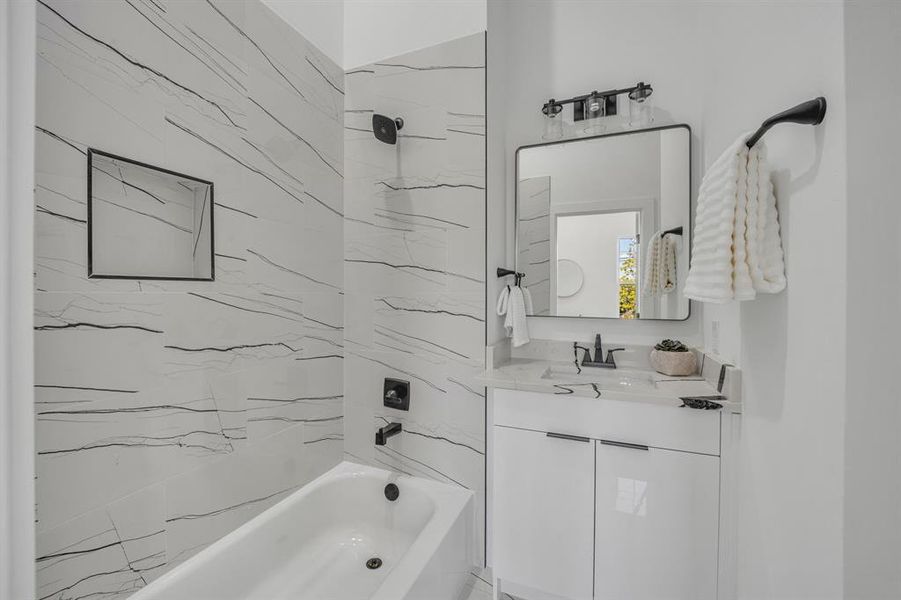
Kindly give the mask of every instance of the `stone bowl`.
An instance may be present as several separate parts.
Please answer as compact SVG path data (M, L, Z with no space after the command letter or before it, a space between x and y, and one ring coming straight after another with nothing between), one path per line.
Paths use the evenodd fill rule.
M697 361L695 353L691 351L681 352L676 352L664 351L653 349L650 355L650 362L652 367L658 372L670 376L683 376L694 375L697 371Z

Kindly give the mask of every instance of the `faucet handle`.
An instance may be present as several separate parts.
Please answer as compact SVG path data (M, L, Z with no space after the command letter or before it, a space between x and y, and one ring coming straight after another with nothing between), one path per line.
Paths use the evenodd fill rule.
M614 348L612 349L608 349L607 356L605 361L607 364L611 364L615 365L615 361L614 354L615 352L624 351L627 349L625 348Z

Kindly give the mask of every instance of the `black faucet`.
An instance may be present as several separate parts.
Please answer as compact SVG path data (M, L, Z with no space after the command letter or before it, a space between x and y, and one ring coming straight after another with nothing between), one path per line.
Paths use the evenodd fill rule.
M624 351L626 348L616 348L608 350L606 360L603 360L603 352L601 335L596 333L595 344L595 352L593 360L589 349L581 346L574 342L573 347L576 352L580 349L584 351L583 359L581 365L587 367L616 368L614 353L618 351Z
M386 444L387 439L402 432L402 424L394 422L378 429L375 435L375 444L378 446L382 446Z

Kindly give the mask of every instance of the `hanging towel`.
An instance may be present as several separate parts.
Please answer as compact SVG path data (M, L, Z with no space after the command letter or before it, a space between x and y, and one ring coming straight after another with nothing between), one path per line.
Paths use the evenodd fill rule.
M497 316L504 316L507 314L510 290L510 286L506 285L502 290L498 298L496 309Z
M766 146L759 141L749 152L748 165L747 253L751 280L755 290L764 293L778 293L786 287L786 279L784 269L784 255L781 240L778 215L769 166L766 159Z
M524 300L525 314L528 316L534 314L531 293L527 287L520 287L522 292Z
M648 244L643 263L644 277L643 286L646 293L651 296L656 296L660 294L659 283L659 273L658 273L661 238L660 231L653 235Z
M507 337L511 337L513 347L518 347L530 342L527 325L525 300L523 290L518 286L512 286L509 290L505 322L505 326Z
M669 293L676 289L677 281L677 255L681 245L681 236L674 234L665 234L661 239L661 252L659 257L658 270L660 278L660 285L662 293Z
M750 151L745 144L749 133L741 136L711 165L701 184L696 213L693 253L684 291L686 297L706 302L726 303L732 300L751 300L757 292L776 293L785 288L784 265L777 212L763 142L759 141Z
M660 296L676 289L677 279L676 266L677 254L681 244L681 236L674 234L662 234L658 232L652 237L647 249L644 261L644 291L651 296Z

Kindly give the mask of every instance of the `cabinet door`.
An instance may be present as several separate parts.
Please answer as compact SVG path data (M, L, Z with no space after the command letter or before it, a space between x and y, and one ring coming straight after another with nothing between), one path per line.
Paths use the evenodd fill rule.
M651 448L619 446L596 442L596 521L595 600L716 600L719 491L719 457Z
M594 443L586 439L566 439L539 432L496 426L494 430L494 475L493 479L494 511L493 565L499 578L571 600L588 600L592 599L594 484Z

